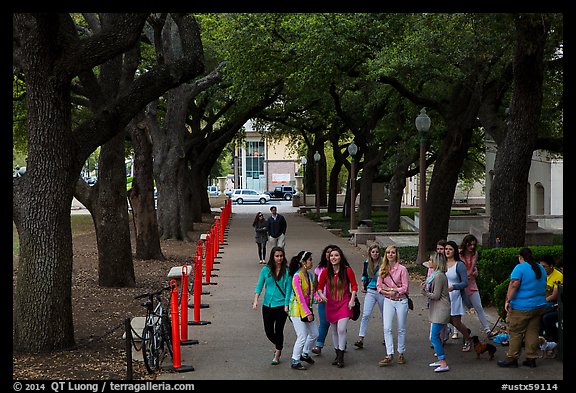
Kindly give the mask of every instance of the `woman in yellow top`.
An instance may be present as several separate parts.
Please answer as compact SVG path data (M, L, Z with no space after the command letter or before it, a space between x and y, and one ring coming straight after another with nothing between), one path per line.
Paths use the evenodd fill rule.
M292 294L290 299L289 312L289 316L291 320L297 337L293 348L291 368L297 370L306 370L306 367L301 364L301 360L313 365L314 362L309 353L318 335L318 329L314 319L314 315L312 311L312 303L314 290L313 285L313 276L311 272L313 265L312 253L308 251L301 251L298 255L292 258L289 267L289 275L292 276Z

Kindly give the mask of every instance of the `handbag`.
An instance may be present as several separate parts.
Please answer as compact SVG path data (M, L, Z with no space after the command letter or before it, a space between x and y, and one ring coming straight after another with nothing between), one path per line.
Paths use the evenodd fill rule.
M361 305L358 297L356 294L355 298L355 302L353 308L352 307L353 314L351 319L354 321L358 320L358 319L360 315L360 311Z
M408 300L408 306L409 310L413 310L414 309L414 305L412 300L407 294L406 296Z

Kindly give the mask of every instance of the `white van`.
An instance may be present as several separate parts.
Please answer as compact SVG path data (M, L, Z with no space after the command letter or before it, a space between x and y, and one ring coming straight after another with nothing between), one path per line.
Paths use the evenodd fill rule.
M209 196L218 196L220 195L220 191L218 190L216 186L208 186L207 189Z

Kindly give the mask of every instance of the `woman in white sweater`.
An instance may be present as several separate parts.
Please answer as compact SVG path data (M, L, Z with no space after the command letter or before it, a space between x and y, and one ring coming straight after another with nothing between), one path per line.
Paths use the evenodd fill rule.
M448 287L448 280L446 276L447 267L447 263L445 255L441 253L433 252L430 258L429 265L434 270L422 285L422 294L427 297L429 304L429 319L431 323L430 336L430 340L433 346L437 356L437 360L429 365L434 368L434 372L444 372L450 370L446 360L446 356L443 349L443 343L441 337L441 333L444 327L450 320L451 309L450 298Z

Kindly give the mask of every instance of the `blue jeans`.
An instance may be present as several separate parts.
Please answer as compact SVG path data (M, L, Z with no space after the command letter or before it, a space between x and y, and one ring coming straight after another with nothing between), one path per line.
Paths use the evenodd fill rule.
M438 360L442 360L446 358L443 348L441 334L444 324L432 323L430 331L430 341L433 346L437 356Z
M330 325L326 319L325 310L325 303L318 303L318 313L319 321L318 332L318 336L316 342L316 346L320 348L324 346L325 339L327 335Z

